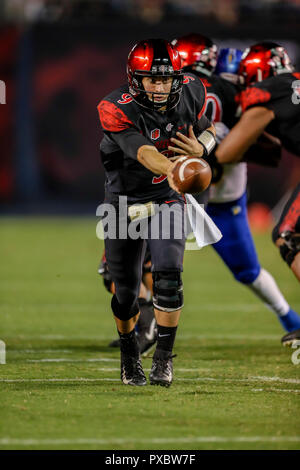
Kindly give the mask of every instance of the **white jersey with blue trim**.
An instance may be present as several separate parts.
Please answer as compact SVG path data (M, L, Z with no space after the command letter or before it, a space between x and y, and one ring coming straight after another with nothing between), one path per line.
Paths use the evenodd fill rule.
M224 172L219 182L211 185L209 195L209 203L221 203L230 202L239 199L243 195L246 190L247 182L247 163L241 162L242 163L226 164L224 166Z
M224 164L223 167L224 172L219 182L211 185L209 195L209 202L216 203L221 203L230 202L240 198L246 190L247 180L247 163L243 162L238 162L240 163ZM225 137L229 131L228 127L222 122L215 122L216 136L217 142L220 143Z

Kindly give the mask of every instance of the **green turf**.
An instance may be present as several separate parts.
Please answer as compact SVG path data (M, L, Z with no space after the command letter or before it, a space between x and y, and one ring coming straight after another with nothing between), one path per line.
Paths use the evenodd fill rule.
M184 269L185 303L175 347L175 381L170 389L149 386L134 388L122 385L119 379L119 353L107 347L108 342L116 336L110 308L110 298L97 275L97 267L103 244L95 236L96 220L86 218L78 219L18 219L2 218L0 232L0 286L1 338L7 345L7 364L0 366L0 449L285 449L300 449L300 367L291 363L292 350L281 347L280 341L283 331L275 316L244 287L236 284L227 270L210 247L200 251L186 252ZM255 239L262 264L272 272L291 305L300 311L300 289L290 270L283 264L268 235L257 235ZM151 358L145 358L142 363L147 371L151 366Z

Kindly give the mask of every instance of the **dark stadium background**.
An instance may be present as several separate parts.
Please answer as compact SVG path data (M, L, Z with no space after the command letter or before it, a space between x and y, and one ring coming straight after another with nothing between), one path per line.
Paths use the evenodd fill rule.
M68 0L2 0L0 7L0 79L6 83L6 104L0 104L0 214L95 214L97 205L103 200L104 177L99 155L101 135L96 107L101 98L126 80L125 68L127 55L134 43L143 38L162 37L169 39L191 32L198 32L213 38L219 47L239 47L243 49L250 44L261 40L272 39L285 45L295 65L300 70L299 26L300 22L300 2L271 0L259 1L213 0L200 1L176 0L172 1ZM260 203L273 210L300 177L299 160L285 152L278 169L270 169L249 165L249 204Z

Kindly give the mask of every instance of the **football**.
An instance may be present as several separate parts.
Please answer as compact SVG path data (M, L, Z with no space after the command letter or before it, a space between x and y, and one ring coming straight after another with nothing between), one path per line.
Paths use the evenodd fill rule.
M203 192L204 190L208 188L212 178L212 174L211 169L209 165L204 159L197 157L186 156L182 156L175 162L177 163L173 170L173 178L175 183L179 189L183 193L190 193L190 194Z

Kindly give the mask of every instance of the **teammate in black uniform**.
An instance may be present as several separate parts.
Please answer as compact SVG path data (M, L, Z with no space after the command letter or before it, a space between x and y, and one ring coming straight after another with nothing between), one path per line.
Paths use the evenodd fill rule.
M157 238L147 237L151 256L153 280L153 299L158 331L158 338L150 375L150 383L168 386L172 383L172 351L181 309L183 305L183 290L181 276L185 238L182 223L183 218L184 202L173 181L172 173L175 163L168 159L173 155L168 150L170 139L179 130L186 134L196 135L198 139L195 143L195 155L201 157L214 143L214 127L203 115L205 107L205 87L199 79L191 74L184 76L181 67L181 61L178 51L167 41L159 39L138 42L129 54L127 68L128 84L114 91L102 100L98 106L100 120L104 135L101 145L101 154L106 173L105 200L116 208L118 216L118 236L105 238L105 252L110 274L115 285L116 292L112 299L112 308L121 342L121 378L124 384L145 385L146 380L141 364L134 329L139 313L139 307L137 301L141 277L141 263L145 244L142 238L121 237L121 232L126 229L137 208L131 205L138 203L140 212L146 219L150 234L153 226L159 226L169 206L175 209L169 225L170 235L166 240L161 230ZM123 202L124 195L129 206L124 214ZM165 203L156 212L153 203ZM178 239L178 227L181 234Z
M239 161L252 143L254 143L265 129L272 135L280 139L284 148L300 157L300 106L296 106L299 101L293 99L293 95L298 93L293 84L300 79L300 74L295 72L286 51L276 43L266 42L253 46L245 51L240 65L239 74L241 82L247 87L239 95L238 99L243 113L240 120L217 148L216 153L219 162L224 163Z
M210 187L207 209L209 215L222 232L223 238L212 246L232 273L237 281L244 285L267 305L271 311L275 313L281 324L287 332L296 331L300 326L300 316L289 305L283 296L271 274L260 265L248 223L246 186L247 182L247 166L245 162L225 165L222 169L218 168L215 172L215 184ZM227 81L213 74L215 68L217 56L217 47L212 40L199 34L189 34L172 41L182 57L184 70L192 72L201 78L207 89L207 103L205 114L215 125L217 133L217 140L221 141L238 120L238 104L234 100L241 88L236 85L238 76L237 74L242 52L231 49L221 51L217 61L217 70L235 71L235 75L226 73L231 82ZM278 157L278 145L274 146L269 137L264 136L264 139L249 148L246 155L246 159L257 160L261 155L263 165L272 156L272 164ZM181 141L177 140L177 147L183 148L189 153L186 141L184 148ZM171 145L169 149L178 150ZM208 157L214 162L212 154Z
M286 204L284 208L278 223L275 227L272 234L273 241L277 245L284 260L291 268L296 277L300 281L300 183L299 183ZM282 341L283 345L291 346L295 340L300 340L300 328L291 332L284 336L281 341Z
M250 49L246 50L240 65L239 74L242 84L247 87L239 94L239 102L243 113L241 118L231 131L216 149L215 154L220 163L239 161L247 150L265 130L270 134L280 139L283 146L289 151L300 157L300 91L299 87L300 73L295 72L285 49L276 43L266 42L254 45ZM280 249L284 259L288 262L297 277L300 277L299 260L299 243L290 243L289 237L284 237L278 229L273 234L273 240ZM298 333L292 332L281 339L285 344L285 338ZM297 188L293 196L293 201L297 199ZM292 200L288 203L292 206Z

